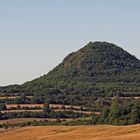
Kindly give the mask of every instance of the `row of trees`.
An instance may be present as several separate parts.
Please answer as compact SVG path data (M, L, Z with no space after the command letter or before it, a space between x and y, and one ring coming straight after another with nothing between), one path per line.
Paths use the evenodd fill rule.
M78 112L68 111L62 111L54 112L56 111L46 110L48 111L36 112L32 112L28 111L22 112L18 113L20 112L16 112L2 113L0 111L0 117L1 121L3 119L7 119L22 118L75 118L84 117L88 117L89 115Z
M34 108L28 108L29 110L24 111L26 112L4 112L2 113L0 112L0 119L5 119L20 118L31 118L29 117L38 118L77 118L85 116L90 116L88 115L87 115L81 112L75 112L72 110L68 110L64 107L63 106L63 110L55 112L57 111L55 111L51 108L50 108L49 104L45 103L43 106L43 108L41 108L42 110L41 112L35 111L35 109L37 109L39 108L35 108L34 111L33 113L32 111L30 110ZM7 110L7 108L5 104L0 104L0 111L2 111ZM19 104L18 106L17 104L17 108L15 109L22 109Z

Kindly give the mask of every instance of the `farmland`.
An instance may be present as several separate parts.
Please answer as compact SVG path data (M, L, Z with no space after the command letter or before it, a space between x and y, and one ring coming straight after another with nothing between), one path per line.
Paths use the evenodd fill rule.
M80 106L64 105L60 104L49 104L50 108L60 108L64 107L67 108L80 109ZM43 104L18 104L19 105L22 107L43 107ZM17 107L17 104L10 104L6 104L7 108L7 109L11 109L13 107Z
M16 119L12 119L4 120L0 120L0 125L6 124L11 125L17 125L29 122L36 121L45 121L43 120L52 121L56 121L56 118L18 118ZM72 120L72 118L61 118L61 120L68 120L66 121L71 120Z
M19 140L31 139L42 140L84 140L127 140L139 140L140 138L140 125L122 126L108 126L103 125L99 126L43 126L29 127L17 128L5 130L1 130L0 133L1 140L10 140L8 139L14 140L18 139Z
M60 121L64 121L72 120L76 118L85 117L87 117L93 114L93 113L92 111L87 110L87 108L82 106L71 105L59 104L49 104L39 103L41 104L33 103L26 103L12 104L13 100L17 100L15 99L21 100L22 98L23 97L16 95L18 96L13 95L15 96L2 96L1 95L0 100L6 100L4 101L10 100L10 103L8 104L1 104L1 109L0 111L5 118L0 119L0 123L1 127L14 127L18 125L18 126L25 125L31 125L30 122L32 122L34 126L34 121L38 121L37 122L39 126L41 121L41 125L46 125L46 121L51 122L57 123L57 119L60 119ZM31 99L34 97L30 96L24 96L24 98L28 98ZM94 112L94 115L95 114L99 115L99 112ZM47 124L49 124L48 122ZM28 123L29 121L29 124Z

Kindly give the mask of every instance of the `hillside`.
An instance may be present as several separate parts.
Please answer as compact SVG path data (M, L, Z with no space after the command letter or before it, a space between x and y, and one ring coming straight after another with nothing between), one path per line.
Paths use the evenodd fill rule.
M25 83L24 86L30 86L35 88L35 86L49 86L63 88L67 88L67 86L73 86L71 85L72 83L75 87L79 84L85 83L93 85L93 84L105 82L114 82L135 83L140 82L140 77L138 76L140 69L140 60L139 60L134 56L125 51L121 48L113 44L105 42L93 42L95 43L90 42L83 48L76 52L70 54L65 58L61 64L60 64L46 75L43 76L30 82Z
M27 118L71 118L90 117L91 119L87 121L77 122L71 122L71 124L107 124L124 125L140 123L140 61L134 56L127 52L121 48L111 43L103 42L89 42L86 46L76 52L70 54L56 67L47 74L32 81L24 83L23 85L13 85L6 87L0 87L0 108L1 112L0 117L2 119ZM60 105L62 108L50 108L51 104ZM9 104L15 105L9 109L8 108ZM67 105L70 105L70 108L66 108ZM78 108L73 108L73 106L78 106ZM38 107L37 104L41 104ZM21 105L25 104L26 106Z
M111 43L103 42L89 42L86 46L76 52L71 53L64 59L62 63L61 63L47 74L29 82L27 82L21 86L17 85L6 87L1 88L1 92L7 93L21 93L33 95L37 97L41 97L41 100L47 100L47 102L52 103L70 104L79 105L84 105L91 100L95 100L94 98L109 96L140 96L140 61L134 56L130 54L121 48Z
M116 140L136 140L140 139L140 125L132 125L130 126L88 126L56 126L34 127L30 127L18 128L10 130L11 129L7 130L0 131L0 134L1 140L10 140L8 139L15 140L15 139L22 140L32 139L41 140L73 140Z
M93 89L95 92L101 90L106 87L111 86L123 85L126 90L128 89L128 84L135 85L134 91L136 87L136 85L140 83L140 60L139 60L134 56L125 51L121 48L113 44L105 42L93 42L95 43L90 42L83 48L76 52L70 54L65 58L61 64L60 64L46 75L43 76L30 82L24 83L23 87L28 89L28 90L40 92L44 92L48 90L48 88L56 88L61 90L62 91L71 91L71 90L76 93L75 89L84 90ZM139 90L138 86L137 87Z

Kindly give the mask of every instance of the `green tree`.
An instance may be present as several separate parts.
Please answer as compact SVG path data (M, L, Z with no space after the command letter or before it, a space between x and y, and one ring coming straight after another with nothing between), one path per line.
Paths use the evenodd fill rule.
M133 124L140 123L140 109L136 107L133 107L131 117L131 121Z
M7 108L5 104L0 104L0 111L5 110L7 110Z
M43 106L43 111L46 112L50 113L51 111L49 104L45 103Z
M110 109L106 107L105 107L102 112L100 118L98 122L99 124L108 123L108 118L109 120L108 116L110 112Z

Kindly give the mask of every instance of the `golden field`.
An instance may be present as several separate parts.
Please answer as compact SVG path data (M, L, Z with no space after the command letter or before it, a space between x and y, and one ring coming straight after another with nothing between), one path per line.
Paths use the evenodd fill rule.
M0 134L0 140L140 140L140 125L122 126L109 126L101 125L99 126L42 126L30 127L16 128L12 129L4 130L1 129Z

